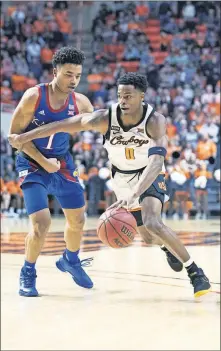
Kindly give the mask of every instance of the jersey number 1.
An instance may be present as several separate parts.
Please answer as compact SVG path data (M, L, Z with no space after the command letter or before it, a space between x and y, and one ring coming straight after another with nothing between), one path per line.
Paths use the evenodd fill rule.
M134 149L132 148L125 148L125 153L126 159L132 160L135 159L134 153Z
M51 150L52 149L51 145L52 147L52 143L55 133L53 136L52 134L49 138L48 145L47 144L46 149Z

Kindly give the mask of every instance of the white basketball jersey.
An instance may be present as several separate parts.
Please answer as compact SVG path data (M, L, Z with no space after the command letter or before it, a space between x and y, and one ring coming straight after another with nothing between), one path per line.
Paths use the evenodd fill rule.
M105 141L104 146L106 148L111 164L121 170L127 171L128 170L136 170L147 166L148 160L148 154L149 146L151 138L147 135L146 130L146 126L149 118L154 112L153 107L148 104L144 106L144 114L139 123L131 128L123 127L120 117L120 108L118 103L112 105L110 109L110 115L109 128L108 132L105 137Z

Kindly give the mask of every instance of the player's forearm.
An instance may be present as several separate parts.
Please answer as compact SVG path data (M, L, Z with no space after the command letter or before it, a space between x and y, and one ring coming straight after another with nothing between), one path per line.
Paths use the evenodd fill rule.
M27 142L29 143L25 143L22 148L22 151L29 156L34 160L40 165L44 168L45 163L47 160L35 146L32 142Z
M143 172L138 182L135 187L134 192L138 198L141 194L142 194L150 187L162 170L163 162L163 157L162 160L158 157L157 161L153 156L151 160L150 158L147 166Z
M82 118L91 115L90 113L84 113L86 114L82 114L59 121L50 123L37 128L23 134L19 135L19 141L23 144L35 139L47 137L51 135L55 134L59 132L65 132L71 134L87 129L87 126L83 126L82 123Z

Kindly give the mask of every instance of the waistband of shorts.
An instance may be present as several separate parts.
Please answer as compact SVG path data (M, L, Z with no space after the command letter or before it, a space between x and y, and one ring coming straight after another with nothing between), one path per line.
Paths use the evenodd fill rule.
M36 160L33 159L28 155L22 151L18 152L17 151L17 155L22 157L33 163L42 168L36 161ZM65 160L65 155L61 155L63 156L54 156L54 158L58 159L60 161Z
M129 174L142 173L146 167L145 165L145 167L133 170L121 170L115 166L113 164L111 167L112 172L116 173L114 172L116 172L124 174Z

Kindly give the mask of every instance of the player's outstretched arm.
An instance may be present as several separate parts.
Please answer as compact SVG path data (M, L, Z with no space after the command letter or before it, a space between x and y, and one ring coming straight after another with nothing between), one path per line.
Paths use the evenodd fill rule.
M26 133L19 135L9 135L8 139L12 146L21 146L26 143L34 139L46 137L59 132L65 132L71 134L85 130L94 130L99 132L105 134L108 128L109 117L108 116L108 110L100 110L93 112L93 108L89 101L85 96L81 95L80 108L80 114L63 120L47 124Z
M9 132L11 134L20 134L23 132L33 119L35 107L39 96L38 87L34 87L27 90L24 94L16 108L13 114ZM27 142L23 147L23 151L49 172L55 172L59 170L60 166L58 161L54 159L49 160L42 155L32 142ZM17 148L16 146L12 145L13 147Z
M166 120L164 116L156 112L147 125L147 132L151 137L148 159L148 163L134 190L134 194L138 197L147 189L148 189L162 170L166 153L168 142L166 134Z

